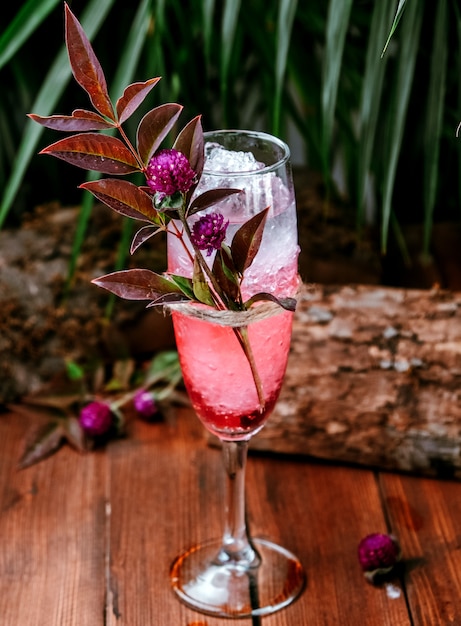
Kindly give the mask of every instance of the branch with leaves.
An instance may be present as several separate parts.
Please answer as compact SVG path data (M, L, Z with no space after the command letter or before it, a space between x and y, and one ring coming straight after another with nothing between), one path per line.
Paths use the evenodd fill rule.
M180 240L193 265L192 277L167 273L159 274L147 269L131 269L114 272L96 279L94 283L124 299L149 301L147 306L163 306L181 302L192 302L213 307L219 310L246 311L258 302L266 300L292 311L296 304L293 298L279 299L269 293L258 293L244 302L241 289L244 273L253 261L260 247L268 209L252 217L237 230L230 245L224 243L228 223L219 212L208 212L197 219L191 229L189 222L190 217L241 191L237 189L214 189L196 193L204 167L204 141L200 115L194 118L179 132L170 150L162 147L164 141L174 128L182 111L182 105L169 103L156 107L144 115L138 124L135 141L131 142L122 126L137 110L158 82L159 77L129 85L114 106L110 99L103 70L80 23L65 3L65 21L66 43L71 68L76 81L87 93L94 110L76 109L69 115L42 116L30 113L31 119L50 129L75 133L43 149L40 153L50 155L87 170L97 171L109 177L81 184L98 199L123 216L142 222L132 241L131 253L159 232L166 232ZM235 327L234 332L250 363L262 410L264 406L264 396L245 328ZM120 177L142 173L146 185L137 185ZM210 268L204 257L203 251L208 256L215 251L215 257Z

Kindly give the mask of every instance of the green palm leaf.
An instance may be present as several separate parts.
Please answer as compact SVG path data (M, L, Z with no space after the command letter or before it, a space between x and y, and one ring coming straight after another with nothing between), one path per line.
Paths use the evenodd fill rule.
M321 98L322 108L322 150L323 168L326 182L329 186L330 174L330 155L333 132L336 105L344 46L349 23L350 14L352 6L352 0L330 0L326 29L326 42L323 72L323 81Z
M14 18L0 37L0 69L10 60L23 44L55 7L56 5L60 4L60 0L29 0L23 5Z
M226 126L229 118L228 109L229 105L228 90L228 84L230 67L233 48L241 2L241 0L226 0L222 17L221 42L221 57L220 74L221 94L223 109L224 126Z
M390 114L388 140L389 144L388 153L385 157L384 185L381 227L381 246L383 253L386 251L393 192L399 155L402 142L411 88L413 80L422 19L422 12L417 2L413 2L409 5L402 21L401 40L398 61L396 81L393 91Z
M399 0L399 2L394 20L391 27L389 34L383 49L382 56L386 52L387 48L392 37L394 33L403 14L404 8L405 8L406 0Z
M43 128L30 120L26 125L13 166L11 174L7 182L0 207L0 227L2 226L21 183L25 172L37 146ZM45 115L50 115L70 79L71 72L65 47L63 47L56 58L48 73L32 107L32 111ZM115 0L91 0L86 9L82 18L81 23L90 39L96 34Z
M281 103L289 48L290 46L291 36L297 5L297 0L280 0L277 24L275 71L275 89L273 111L273 119L272 130L273 134L278 135L280 131Z
M429 253L430 239L431 235L438 178L438 171L440 147L440 139L442 128L446 80L447 60L447 0L438 0L435 25L434 42L432 50L426 119L424 134L424 173L423 182L424 222L423 255L427 257Z
M394 0L381 0L375 3L371 23L366 58L365 72L363 80L359 116L359 138L357 194L357 221L359 226L363 225L364 207L366 187L370 170L376 132L379 116L381 111L382 93L387 59L380 58L380 53L388 31L388 25L392 16Z

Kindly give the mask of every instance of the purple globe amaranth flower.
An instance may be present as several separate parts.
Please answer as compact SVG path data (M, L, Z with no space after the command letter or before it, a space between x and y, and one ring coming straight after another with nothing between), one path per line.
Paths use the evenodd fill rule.
M224 222L224 218L222 214L214 212L207 215L203 216L193 225L191 238L193 243L201 250L207 250L207 257L215 250L219 249L225 237L227 228L229 221Z
M379 576L383 576L389 573L399 561L401 557L401 552L400 547L394 536L378 533L373 533L363 538L360 542L358 548L358 558L362 569L366 577L370 582L374 582L375 578Z
M94 437L103 435L107 433L113 424L113 416L112 411L109 405L103 402L97 401L93 401L82 408L79 417L79 422L82 428L87 435Z
M133 402L135 409L139 416L145 419L149 419L155 416L158 412L158 407L156 403L154 393L150 391L143 389L139 389L136 393L133 399Z
M146 178L149 188L154 192L159 193L159 199L163 199L166 196L171 196L178 192L184 193L188 191L196 179L196 175L188 160L184 154L174 149L165 149L160 151L151 158L146 169Z

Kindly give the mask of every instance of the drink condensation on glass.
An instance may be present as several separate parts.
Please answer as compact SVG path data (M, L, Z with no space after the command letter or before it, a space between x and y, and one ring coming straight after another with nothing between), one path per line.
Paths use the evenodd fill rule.
M259 292L268 292L279 297L293 297L298 285L297 261L299 250L297 236L296 210L291 171L288 166L289 152L286 145L273 137L260 133L233 131L219 131L205 134L205 168L197 193L220 187L242 189L244 193L231 196L210 209L222 213L229 222L225 243L230 244L237 229L255 214L269 207L268 215L260 248L251 266L246 270L242 288L244 300ZM260 410L259 401L249 365L232 329L194 319L178 313L173 313L176 339L185 381L193 406L206 428L221 438L236 440L254 435L264 424L277 399L285 372L291 334L292 313L280 309L277 315L249 326L249 338L262 384L266 401L264 411ZM192 267L190 258L177 238L171 235L168 244L169 271L181 275L192 276ZM213 256L208 259L211 265Z
M207 614L236 618L268 615L290 604L303 591L305 580L304 570L298 558L286 549L268 540L251 538L246 525L244 489L246 458L250 438L262 428L277 400L285 373L290 343L293 313L279 307L269 317L245 322L237 329L174 310L172 314L178 351L185 384L196 412L206 428L220 438L226 478L226 498L224 532L222 538L197 545L175 559L170 570L171 584L178 597L190 607ZM260 248L241 285L244 301L259 292L267 292L280 298L295 296L298 286L298 246L295 202L288 147L276 138L265 134L246 131L218 131L205 134L206 158L204 171L196 193L215 188L242 189L243 193L232 195L210 208L207 212L220 212L229 223L225 241L229 246L238 228L256 214L269 207ZM168 247L169 272L191 277L193 269L190 256L176 236L169 234ZM254 377L240 341L243 332L247 333L262 388L263 404L258 396ZM191 226L198 215L190 217ZM214 259L205 257L211 265Z

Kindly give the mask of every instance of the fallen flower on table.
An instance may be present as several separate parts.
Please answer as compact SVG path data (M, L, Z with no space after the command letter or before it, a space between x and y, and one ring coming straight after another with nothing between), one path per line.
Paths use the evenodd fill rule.
M173 350L157 353L151 361L137 366L131 358L113 363L110 368L102 364L90 371L86 371L73 362L69 362L66 375L53 381L35 394L22 399L21 403L10 407L16 412L26 415L34 424L19 463L20 469L28 467L51 455L66 443L80 452L85 452L126 434L127 415L149 421L159 420L175 404L189 404L187 396L179 387L182 377L177 352Z
M381 580L392 572L401 559L401 550L398 541L394 536L381 533L373 533L363 538L358 545L358 557L360 565L368 582L373 584Z

